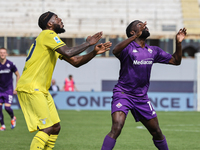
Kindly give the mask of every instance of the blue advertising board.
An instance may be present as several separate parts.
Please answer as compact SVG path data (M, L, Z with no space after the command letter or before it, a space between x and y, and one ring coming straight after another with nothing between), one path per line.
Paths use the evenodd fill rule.
M57 109L68 110L111 110L112 92L51 92L51 94L55 102ZM196 103L195 98L193 93L178 93L158 92L149 92L148 95L155 110L160 111L195 111L196 109ZM15 94L13 101L12 108L15 109L20 109L20 106L16 95Z

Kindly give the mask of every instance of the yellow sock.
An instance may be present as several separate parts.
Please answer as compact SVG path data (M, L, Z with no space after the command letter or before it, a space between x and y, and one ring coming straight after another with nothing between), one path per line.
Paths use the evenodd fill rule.
M56 141L58 137L58 135L50 135L50 136L47 142L46 143L45 148L44 146L44 150L52 150L54 147Z
M43 150L45 145L48 140L50 136L44 132L43 131L39 131L34 137L31 144L30 149L31 150Z

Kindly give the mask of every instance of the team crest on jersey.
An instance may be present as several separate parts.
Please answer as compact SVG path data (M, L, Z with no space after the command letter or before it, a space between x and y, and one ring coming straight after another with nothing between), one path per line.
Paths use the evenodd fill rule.
M148 52L151 53L153 52L153 49L152 51L149 47L148 50Z
M135 49L134 48L132 52L134 53L139 52Z
M43 118L45 119L40 119L44 125L45 123L46 125L46 121L44 121L48 118Z
M8 63L5 65L8 67L10 67L10 64Z
M119 108L123 106L121 105L123 104L119 103L115 106Z
M54 37L54 40L57 42L55 43L60 43L61 42L59 38L57 37L58 36Z

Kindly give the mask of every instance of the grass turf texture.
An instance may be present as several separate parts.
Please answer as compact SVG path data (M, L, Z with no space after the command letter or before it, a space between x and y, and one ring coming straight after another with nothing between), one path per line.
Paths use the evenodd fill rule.
M54 150L100 150L104 138L106 134L110 131L111 125L111 120L110 111L84 111L62 110L58 110L61 120L61 131L59 135ZM157 112L160 126L163 132L167 139L169 148L171 150L199 150L200 148L199 140L200 126L200 112ZM138 123L135 122L130 112L129 114L121 134L118 139L116 144L114 150L156 150L156 149L153 143L151 135L149 133L143 126L140 122ZM5 150L28 150L31 142L36 132L32 133L28 132L24 118L21 110L13 110L17 118L17 125L15 129L10 129L10 118L4 110L4 118L6 127L6 131L0 131L0 149Z

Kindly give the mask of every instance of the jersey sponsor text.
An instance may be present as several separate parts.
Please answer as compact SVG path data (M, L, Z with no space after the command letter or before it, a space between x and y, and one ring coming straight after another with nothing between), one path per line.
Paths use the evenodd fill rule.
M133 63L135 65L142 65L149 64L149 65L153 64L153 61L148 60L147 62L147 60L143 60L139 61L138 60L134 60Z

